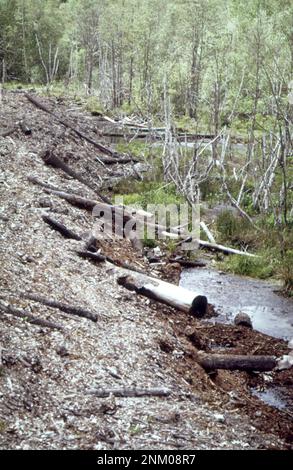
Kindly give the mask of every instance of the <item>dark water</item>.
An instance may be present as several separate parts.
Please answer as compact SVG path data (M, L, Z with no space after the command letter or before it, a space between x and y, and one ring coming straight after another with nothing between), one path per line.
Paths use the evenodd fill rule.
M286 340L293 338L293 299L286 298L276 293L278 286L269 282L230 274L222 274L218 271L206 268L185 269L181 276L180 285L186 288L207 296L209 303L213 304L220 315L214 319L214 321L228 323L232 322L235 315L241 311L246 313L251 317L254 329L277 338L282 338Z

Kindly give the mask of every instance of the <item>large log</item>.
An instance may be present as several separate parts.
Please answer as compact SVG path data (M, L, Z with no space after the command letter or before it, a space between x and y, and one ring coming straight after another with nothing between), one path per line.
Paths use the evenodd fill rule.
M261 356L229 355L211 354L207 354L203 352L199 352L197 356L197 361L204 369L208 371L220 369L234 370L247 371L270 371L274 369L277 365L277 361L276 357L272 356Z
M130 276L126 274L119 276L117 280L118 284L128 289L146 297L156 300L161 303L174 307L179 310L183 311L199 318L205 315L207 308L207 299L204 295L199 295L182 287L144 275Z

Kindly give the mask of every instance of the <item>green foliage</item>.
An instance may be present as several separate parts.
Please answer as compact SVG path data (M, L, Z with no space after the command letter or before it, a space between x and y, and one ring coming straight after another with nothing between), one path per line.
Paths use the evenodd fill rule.
M105 112L105 111L102 106L99 102L97 98L95 96L91 96L86 99L85 109L90 112L94 114L104 114Z
M130 206L135 207L139 206L146 210L148 204L158 205L162 204L166 205L170 204L174 204L178 205L184 202L184 198L177 193L174 184L163 185L164 182L144 181L142 182L138 182L133 184L131 188L129 188L129 182L128 184L128 188L123 188L125 189L134 191L135 192L127 193L122 195L123 197L124 204ZM116 190L120 191L123 186L118 186Z
M283 282L285 292L290 296L293 296L293 251L292 249L287 251L285 256L281 261L279 265L279 276L280 278Z
M239 218L236 218L231 211L227 210L224 210L217 218L216 225L217 229L220 233L222 238L228 240L232 238L238 230L239 222Z
M270 129L272 125L272 110L276 104L272 95L272 86L281 91L280 102L283 108L287 103L287 90L285 84L290 82L292 65L290 60L292 17L292 4L275 0L267 2L247 1L244 7L234 0L193 0L189 2L178 0L148 0L144 1L128 0L105 1L101 0L0 0L0 59L5 61L6 79L37 83L46 83L46 69L49 73L57 51L58 69L57 80L65 80L66 87L73 83L85 84L89 91L98 92L98 107L109 109L119 109L126 113L138 113L146 117L159 113L161 121L165 119L162 110L165 78L174 113L177 117L177 126L190 131L201 130L203 125L213 132L226 122L230 128L246 135L251 126L252 114L256 113L255 132L262 132L263 128ZM261 55L261 68L257 61ZM274 76L268 76L271 70Z
M249 257L241 255L232 255L225 260L220 266L233 273L233 274L244 275L252 277L256 277L262 279L266 279L272 276L275 271L274 266L272 261L265 256L257 258Z

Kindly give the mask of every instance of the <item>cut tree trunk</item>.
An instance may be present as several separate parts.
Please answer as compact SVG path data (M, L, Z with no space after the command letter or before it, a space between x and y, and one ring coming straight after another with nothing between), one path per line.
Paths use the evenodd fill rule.
M127 275L123 275L117 278L118 284L136 293L170 306L174 307L179 310L189 313L194 316L199 317L204 316L207 310L207 297L200 295L176 285L143 275L143 276L138 275L134 277Z
M259 356L231 355L209 354L204 353L200 352L197 359L198 363L206 370L208 371L220 369L234 370L249 371L269 371L274 369L277 365L277 361L276 357L272 356Z

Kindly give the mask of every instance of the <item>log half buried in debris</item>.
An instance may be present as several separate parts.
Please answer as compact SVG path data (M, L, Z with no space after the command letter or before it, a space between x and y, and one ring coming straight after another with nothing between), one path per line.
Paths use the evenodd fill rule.
M94 185L93 185L78 173L76 172L70 167L60 158L56 155L55 155L51 149L48 149L43 152L42 157L43 160L46 165L49 165L54 167L60 169L70 176L77 180L92 190L97 194L100 199L108 204L112 202L108 198L99 193Z
M80 241L82 240L82 238L74 232L69 229L63 224L56 220L45 214L42 217L45 223L46 223L54 230L58 232L65 238L70 239L74 239Z
M220 369L234 370L247 371L270 371L274 369L277 365L277 361L276 357L272 356L261 356L229 355L211 354L207 354L203 352L199 352L197 356L197 361L205 370L210 371Z
M91 312L81 307L76 307L66 304L34 294L22 294L22 297L42 304L49 307L58 309L68 314L86 318L96 323L100 315Z
M135 397L153 396L162 397L167 397L171 395L171 390L163 388L109 388L103 389L92 390L87 393L94 395L100 398L104 398L113 395L116 397L124 397L122 398Z
M118 284L136 293L170 306L174 307L180 310L199 318L204 316L206 314L208 305L206 296L199 295L182 287L163 281L143 275L131 276L127 275L123 275L117 278Z
M60 325L50 321L38 318L33 315L32 314L20 309L18 309L10 305L6 306L1 301L0 306L0 311L6 314L12 315L21 319L28 322L28 323L48 328L53 329L63 330L64 328Z

